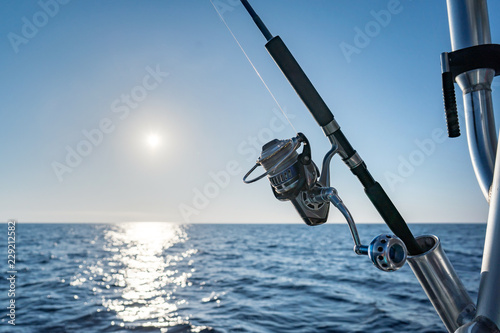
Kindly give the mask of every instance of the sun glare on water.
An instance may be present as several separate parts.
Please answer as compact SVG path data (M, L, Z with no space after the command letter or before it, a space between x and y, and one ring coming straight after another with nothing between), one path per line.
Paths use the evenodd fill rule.
M182 225L158 222L133 222L120 224L106 230L105 235L108 244L105 248L111 256L102 267L96 267L94 271L102 271L106 276L102 277L94 275L96 281L104 281L106 290L111 288L115 289L113 294L102 292L102 304L105 309L115 314L120 326L134 328L146 327L144 329L166 332L170 327L183 326L189 325L189 317L181 316L178 311L187 301L179 295L179 289L188 288L192 285L190 280L194 270L192 257L198 250L190 248L184 249L180 252L173 252L169 249L180 243L184 243L187 239L186 229ZM107 267L111 268L111 272L106 272Z

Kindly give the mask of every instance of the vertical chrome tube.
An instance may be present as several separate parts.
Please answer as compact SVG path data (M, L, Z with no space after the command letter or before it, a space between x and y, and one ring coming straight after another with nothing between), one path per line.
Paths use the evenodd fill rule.
M477 69L462 74L456 77L456 81L464 93L464 104L467 126L467 135L471 157L476 175L484 195L490 203L483 258L477 308L477 318L486 318L494 322L496 326L500 328L500 165L500 158L495 165L496 156L500 156L497 150L497 137L495 128L491 95L491 85L495 72L491 69ZM449 22L452 47L453 51L464 48L484 44L491 44L491 39L486 0L447 0Z
M489 213L484 248L479 291L477 309L477 315L486 317L491 320L500 328L500 235L500 162L495 164L495 173L493 181ZM498 150L496 156L500 156Z
M467 136L470 154L476 176L481 189L487 201L490 201L489 193L493 178L493 173L495 161L495 154L497 143L497 136L495 126L491 93L491 85L495 71L492 69L479 69L466 72L457 76L456 80L463 92L463 96L466 126Z
M445 325L449 332L453 332L461 326L474 318L475 307L470 297L442 248L438 237L430 235L417 237L417 241L421 247L425 252L419 255L413 256L408 256L407 261L435 309Z
M488 13L486 0L447 0L447 4L451 42L453 51L472 46L491 43L491 38Z
M491 95L491 85L494 75L494 69L475 69L457 76L456 81L463 92L464 106L468 143L474 169L481 189L485 197L489 202L489 192L492 182L497 140ZM486 0L447 0L448 13L451 42L453 51L473 46L491 43L491 38Z

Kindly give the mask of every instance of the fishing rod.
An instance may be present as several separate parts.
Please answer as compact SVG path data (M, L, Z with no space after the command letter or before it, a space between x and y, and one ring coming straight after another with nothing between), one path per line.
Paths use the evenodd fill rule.
M403 218L380 184L373 177L368 170L365 163L344 135L332 113L322 98L283 41L279 36L273 36L247 0L240 0L267 41L265 47L314 118L332 144L332 148L325 157L323 164L322 177L318 179L319 175L315 166L310 166L309 142L301 135L289 142L281 142L274 140L264 145L261 156L255 165L244 178L245 183L251 183L268 175L273 187L276 197L281 200L290 200L297 210L306 224L311 225L318 225L326 222L328 215L328 205L321 205L321 201L317 194L325 187L329 189L329 163L334 154L338 154L351 171L358 179L364 188L366 194L392 232L403 242L409 254L414 256L423 252ZM264 167L266 173L255 179L247 180L248 176L259 165ZM305 151L300 155L292 153L293 148L302 140ZM325 202L337 196L323 197ZM303 166L307 171L300 172L299 164ZM292 187L292 180L297 180ZM300 157L298 164L294 161ZM286 179L287 175L294 179Z
M307 138L301 133L289 140L273 140L265 144L255 166L243 177L244 183L251 183L267 176L271 183L272 191L278 200L291 201L306 224L314 226L325 223L328 217L330 202L345 216L355 245L353 250L360 255L368 255L376 267L385 271L396 271L408 260L409 265L448 331L458 333L472 332L481 333L499 333L498 326L500 322L500 293L498 287L500 272L500 246L500 163L496 163L494 173L492 167L495 156L493 147L497 145L493 122L490 84L494 76L500 74L500 45L491 44L486 0L447 0L453 52L442 54L442 78L448 133L451 138L460 134L456 109L453 81L457 82L464 91L464 104L466 104L468 140L475 171L486 198L492 202L488 223L477 309L443 249L439 237L432 235L423 235L415 238L401 215L381 186L370 174L365 163L351 145L341 130L332 113L280 37L272 35L263 22L246 0L240 0L268 42L264 45L269 53L304 103L333 146L324 156L321 173L311 158L311 149ZM337 153L363 186L366 194L386 223L396 236L382 235L375 238L368 247L361 244L354 220L335 189L330 186L329 162ZM250 174L261 165L266 172L250 180ZM302 153L296 152L302 146Z

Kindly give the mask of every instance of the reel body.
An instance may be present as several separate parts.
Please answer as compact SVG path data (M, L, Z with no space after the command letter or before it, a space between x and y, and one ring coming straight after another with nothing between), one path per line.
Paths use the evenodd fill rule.
M312 160L309 142L303 133L299 133L297 137L287 140L282 140L274 139L263 146L261 155L257 161L255 166L244 176L244 183L251 183L260 179L267 175L270 182L273 193L278 200L285 201L291 201L294 206L301 217L306 224L312 226L323 224L327 221L329 210L329 205L324 203L313 203L308 200L308 195L313 189L328 186L328 184L322 184L319 179L320 173L318 168ZM251 180L247 180L248 177L260 164L266 172L260 176ZM303 151L299 154L297 150L303 142Z

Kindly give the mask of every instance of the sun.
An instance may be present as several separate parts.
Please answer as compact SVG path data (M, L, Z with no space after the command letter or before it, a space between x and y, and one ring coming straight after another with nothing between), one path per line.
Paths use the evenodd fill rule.
M161 141L161 140L160 136L156 133L151 133L147 136L146 143L151 149L155 149L160 145Z

